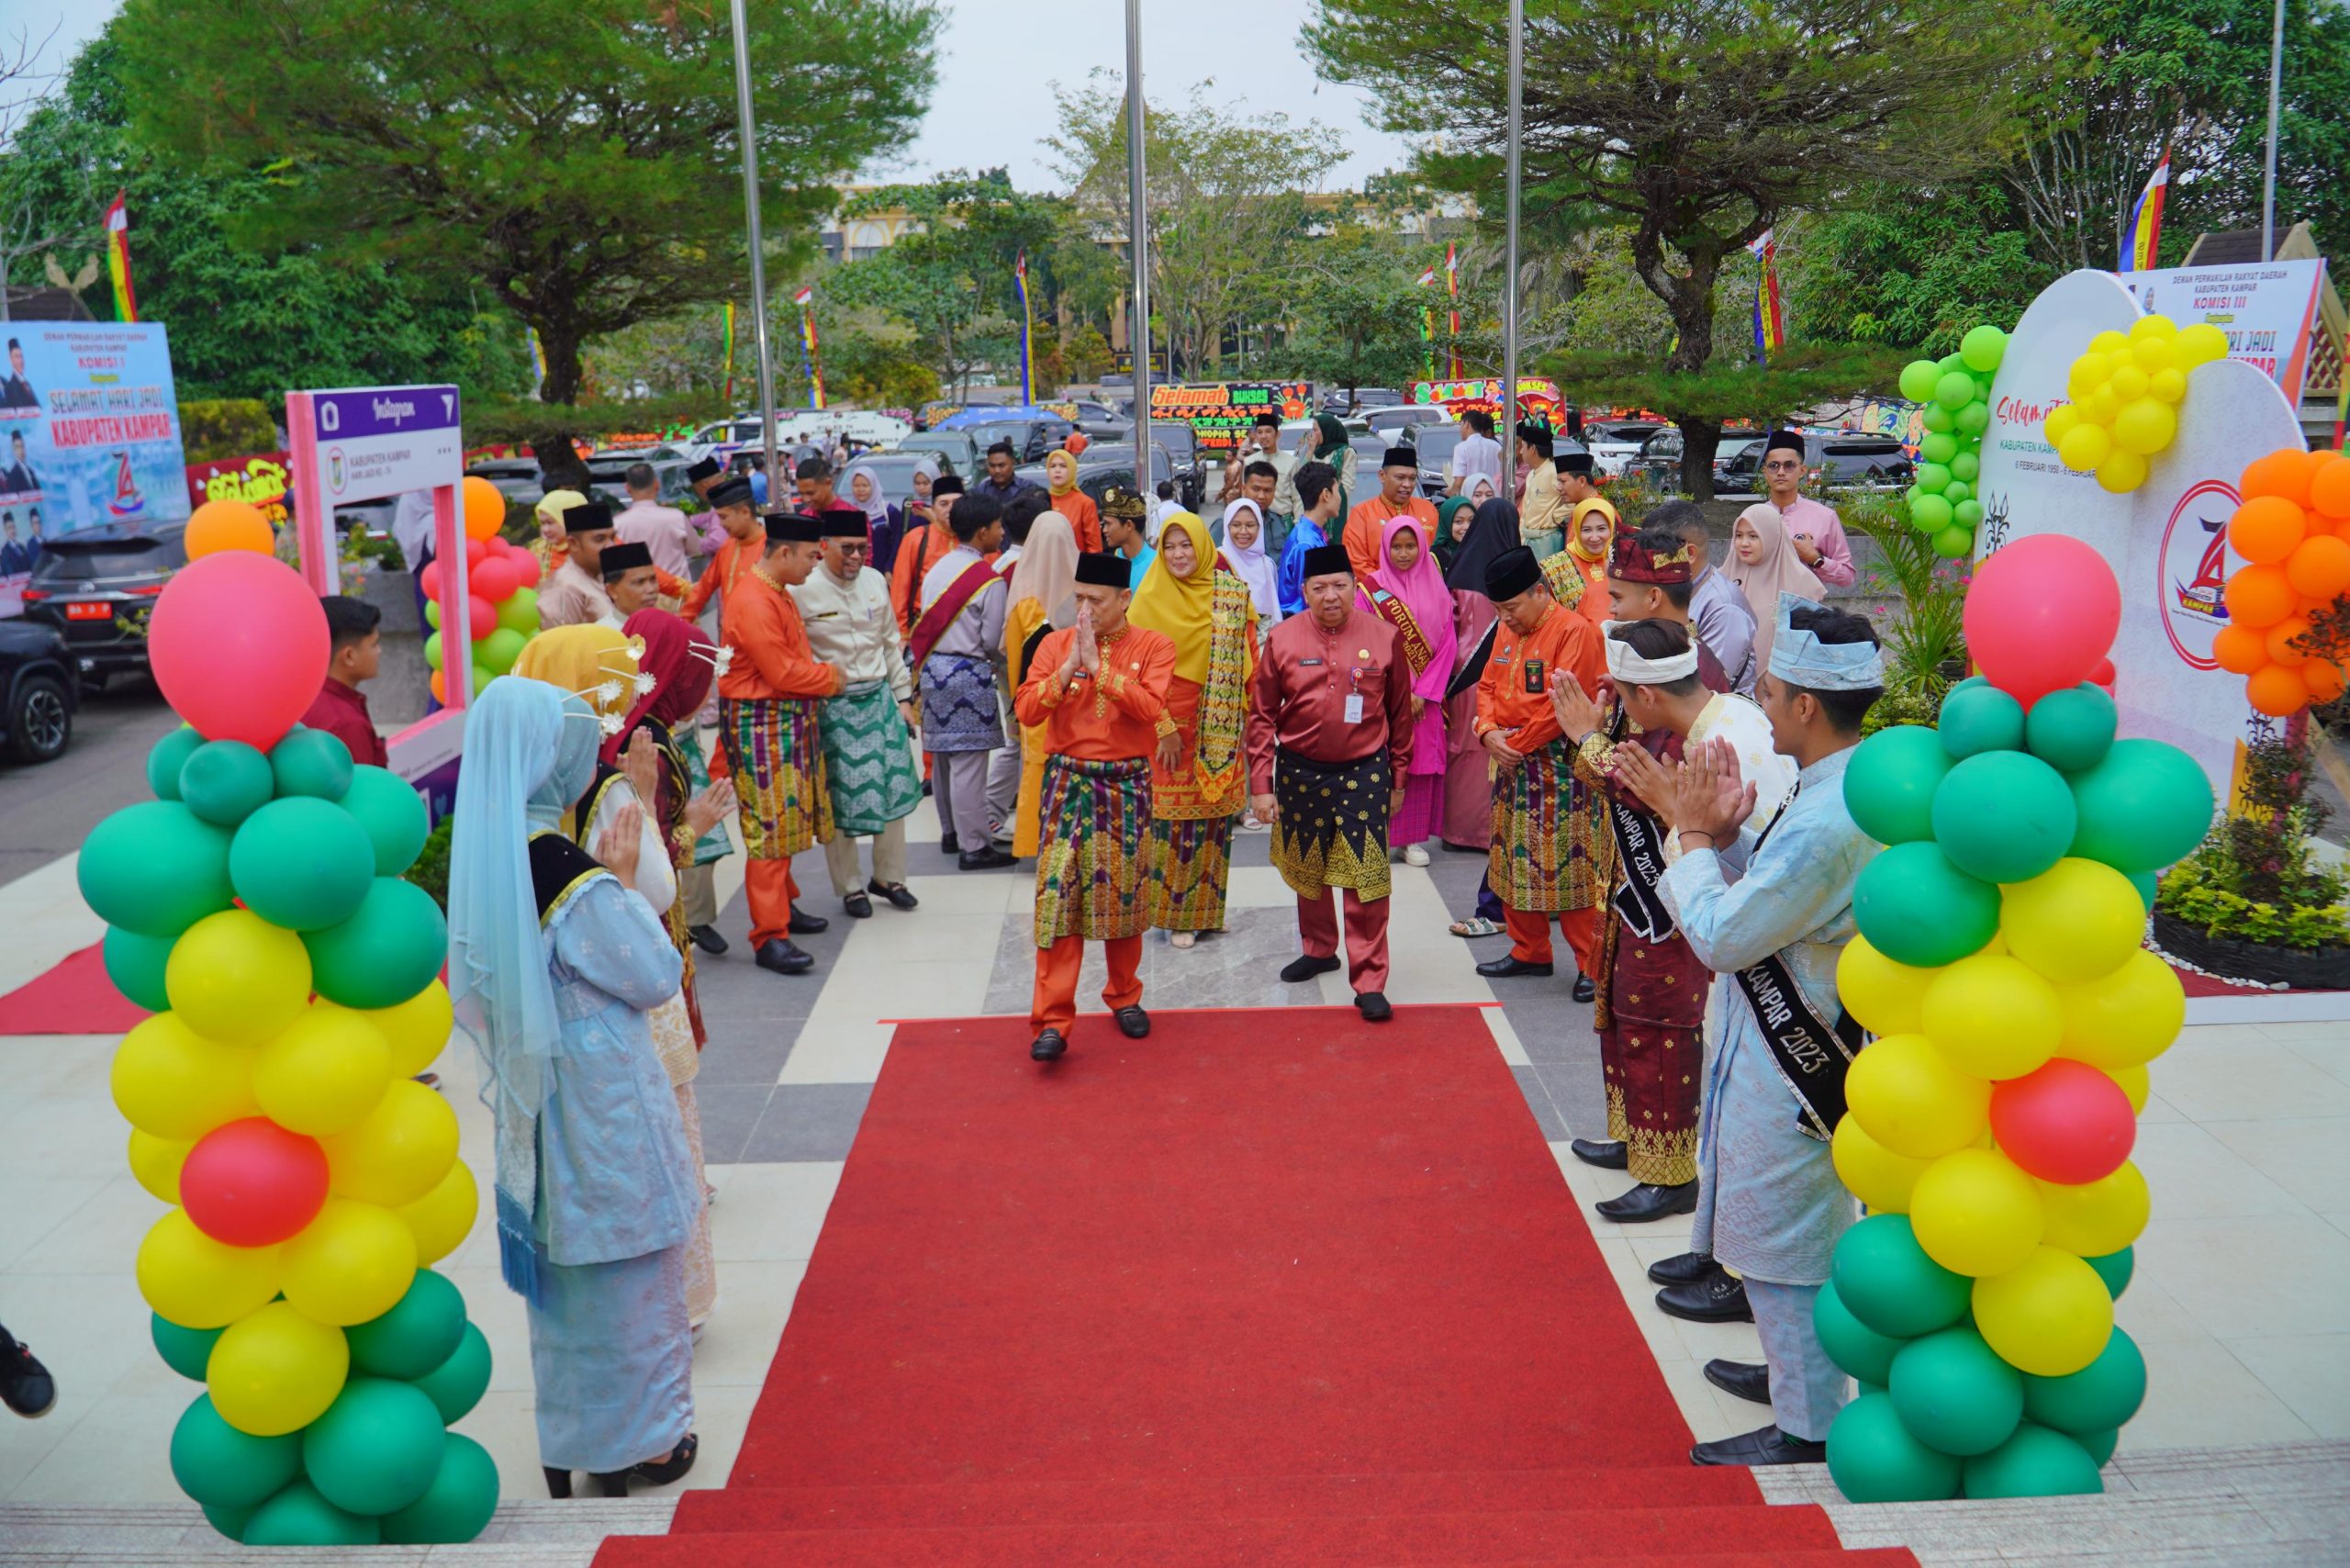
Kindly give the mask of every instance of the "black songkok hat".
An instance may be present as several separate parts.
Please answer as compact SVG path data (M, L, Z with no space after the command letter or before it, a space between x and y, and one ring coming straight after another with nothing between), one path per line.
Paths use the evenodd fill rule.
M598 501L588 501L566 509L561 516L566 533L578 533L611 530L614 525L613 515L609 506Z
M947 473L937 477L933 481L932 495L934 500L942 496L959 495L965 493L965 486L960 476Z
M1303 558L1302 580L1323 576L1344 574L1351 577L1353 572L1352 560L1342 543L1326 543L1307 549Z
M870 535L868 521L865 513L853 509L834 508L819 514L817 519L823 537L868 539Z
M819 543L822 537L822 524L816 518L790 511L769 511L764 519L767 540L770 545L784 543Z
M1497 604L1523 594L1544 581L1540 566L1532 550L1521 545L1505 551L1494 558L1487 569L1485 586L1487 597Z
M755 498L754 488L747 477L738 476L713 486L706 499L713 509L719 508L751 505Z
M1595 470L1595 463L1588 451L1561 454L1555 458L1554 465L1559 474L1591 477Z
M1131 560L1121 554L1103 552L1085 552L1079 554L1075 575L1075 582L1107 587L1120 590L1127 589L1131 584Z
M1419 465L1416 449L1407 445L1400 445L1388 448L1382 460L1382 467L1404 466L1416 470Z
M614 580L631 570L652 566L653 560L648 543L621 542L607 546L599 554L599 573L606 582Z
M1555 440L1553 433L1547 426L1532 420L1521 420L1516 431L1517 439L1546 452Z
M1806 456L1806 443L1804 438L1799 432L1783 430L1773 431L1766 439L1764 449L1765 455L1774 451L1785 449L1795 451L1799 456Z
M693 463L686 469L684 478L688 485L698 484L716 476L723 472L723 465L714 458L706 457Z

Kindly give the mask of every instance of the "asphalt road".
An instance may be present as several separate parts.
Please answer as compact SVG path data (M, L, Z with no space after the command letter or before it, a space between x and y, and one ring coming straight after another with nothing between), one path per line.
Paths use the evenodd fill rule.
M0 761L0 883L16 879L75 849L95 823L119 808L150 798L143 766L151 746L178 722L151 681L118 678L113 690L100 693L85 689L68 749L59 759L42 766L22 767Z

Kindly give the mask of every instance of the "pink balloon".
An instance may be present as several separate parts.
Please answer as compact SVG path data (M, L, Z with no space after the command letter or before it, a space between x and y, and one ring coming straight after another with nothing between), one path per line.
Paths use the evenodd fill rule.
M518 575L518 586L535 588L542 577L542 565L535 554L526 550L517 549L512 557Z
M2113 642L2121 617L2121 593L2112 570L2094 548L2069 536L2042 533L2004 545L1975 569L1965 600L1964 626L1969 654L1986 678L2029 709L2041 696L2089 680Z
M489 637L497 629L497 606L476 594L469 596L468 602L470 637L476 644Z
M494 554L472 571L469 588L473 595L494 604L501 603L511 595L520 585L519 574L510 557Z
M330 636L320 601L297 572L273 558L252 552L229 551L202 556L174 573L156 602L149 625L150 663L163 695L178 714L207 739L235 739L266 751L286 734L319 694L330 655Z
M480 539L468 539L466 543L466 555L469 567L477 567L487 556L487 545Z
M437 599L440 595L441 566L438 559L427 563L419 574L419 581L424 595L427 599Z
M1994 1084L1989 1109L1990 1126L2001 1150L2024 1171L2050 1182L2076 1185L2097 1181L2118 1169L2128 1159L2134 1143L2136 1119L2126 1092L2109 1075L2087 1063L2057 1057L2032 1073Z

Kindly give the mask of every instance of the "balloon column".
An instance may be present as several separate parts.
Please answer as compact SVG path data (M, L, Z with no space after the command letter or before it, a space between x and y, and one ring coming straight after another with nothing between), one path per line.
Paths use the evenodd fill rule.
M1970 648L1984 672L1950 692L1938 729L1888 728L1862 744L1848 768L1844 796L1857 823L1886 845L1854 890L1858 928L1837 973L1843 1003L1876 1037L1854 1058L1831 1149L1840 1178L1872 1211L1840 1241L1815 1316L1824 1349L1863 1389L1830 1428L1828 1462L1840 1489L1856 1502L2099 1491L2098 1470L2144 1394L2143 1360L2113 1317L2150 1205L2147 1186L2130 1159L2152 1059L2173 1041L2184 1019L2184 993L2171 969L2140 946L2156 871L2193 849L2209 827L2215 801L2201 768L2181 750L2146 739L2116 739L2116 706L2087 677L2102 660L2120 621L2118 584L2092 548L2060 535L2009 543L1976 570L1964 613Z
M476 1186L457 1156L458 1122L440 1094L410 1080L439 1054L452 1028L452 1002L440 980L446 928L431 896L401 878L427 839L427 814L416 792L386 769L355 766L340 739L297 724L322 682L330 639L319 602L296 572L265 554L230 546L201 553L166 584L151 618L151 666L163 693L188 724L155 745L146 768L155 797L102 820L83 846L77 873L84 901L108 923L104 962L118 990L155 1014L126 1035L111 1065L113 1098L131 1126L128 1159L140 1184L172 1207L140 1245L135 1271L159 1352L173 1370L207 1386L179 1420L169 1445L174 1477L220 1532L250 1545L467 1541L490 1519L498 1483L487 1450L445 1428L477 1401L489 1380L489 1350L453 1283L425 1267L456 1249L476 1217Z
M2311 630L2311 615L2329 609L2350 589L2350 459L2340 454L2288 447L2258 458L2244 470L2238 487L2243 501L2229 523L2229 543L2247 564L2232 574L2223 594L2230 622L2215 638L2212 654L2221 668L2246 677L2247 700L2256 711L2281 719L2311 703L2332 702L2346 689L2342 666L2295 644Z
M2065 465L2077 472L2094 471L2102 489L2118 494L2135 490L2148 477L2148 458L2170 445L2177 430L2177 408L2186 395L2188 374L2197 366L2226 357L2227 341L2219 327L2199 322L2181 330L2165 315L2141 316L2126 333L2111 330L2098 333L2068 371L2067 392L2072 401L2053 407L2044 419L2043 434Z
M469 694L476 694L490 679L508 672L525 644L540 628L536 588L541 577L541 562L528 550L513 545L498 534L507 511L504 496L486 478L468 475L460 492L467 557L467 593L465 604L473 665ZM426 619L434 630L425 642L425 657L432 671L430 689L437 700L448 700L441 628L448 612L438 561L426 566L420 579L427 598Z
M1919 360L1906 365L1898 382L1903 396L1924 406L1925 434L1919 444L1919 466L1906 499L1912 525L1930 536L1939 555L1960 560L1972 553L1975 530L1984 513L1975 491L1980 470L1980 443L1991 420L1987 399L1993 376L2006 353L2008 334L1996 325L1981 324L1965 333L1958 352L1939 361Z

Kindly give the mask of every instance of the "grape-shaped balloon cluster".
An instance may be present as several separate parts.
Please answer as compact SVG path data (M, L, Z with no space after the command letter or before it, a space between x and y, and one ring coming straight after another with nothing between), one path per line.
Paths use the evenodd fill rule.
M505 514L505 498L488 480L471 475L463 482L462 512L467 560L466 615L472 664L470 695L511 667L526 642L540 630L537 589L542 568L532 552L511 544L498 533ZM431 671L430 686L434 699L447 701L445 658L442 635L448 593L438 561L427 565L419 577L426 598L425 618L433 630L425 642L424 655Z
M2188 373L2199 365L2226 357L2227 340L2219 328L2201 322L2181 329L2166 316L2149 314L2135 320L2127 333L2110 330L2098 333L2067 372L2067 393L2072 401L2051 409L2042 424L2045 436L2065 466L2077 472L2094 472L2101 488L2117 495L2136 490L2148 477L2148 458L2170 445L2177 431L2177 409L2187 394Z
M1919 360L1905 366L1898 380L1902 396L1925 406L1916 478L1906 498L1910 523L1930 536L1939 555L1958 560L1971 554L1975 529L1985 512L1978 492L1981 442L1990 422L1989 394L1993 376L2003 358L2009 339L1997 325L1982 324L1966 332L1957 352L1939 361Z
M2350 588L2350 459L2336 452L2311 452L2294 445L2265 454L2244 468L2238 486L2242 502L2229 522L2229 544L2247 563L2230 577L2223 594L2229 622L2215 637L2212 655L2221 668L2246 677L2246 700L2259 712L2281 719L2313 702L2332 702L2346 689L2342 665L2310 649L2312 618L2331 610Z

